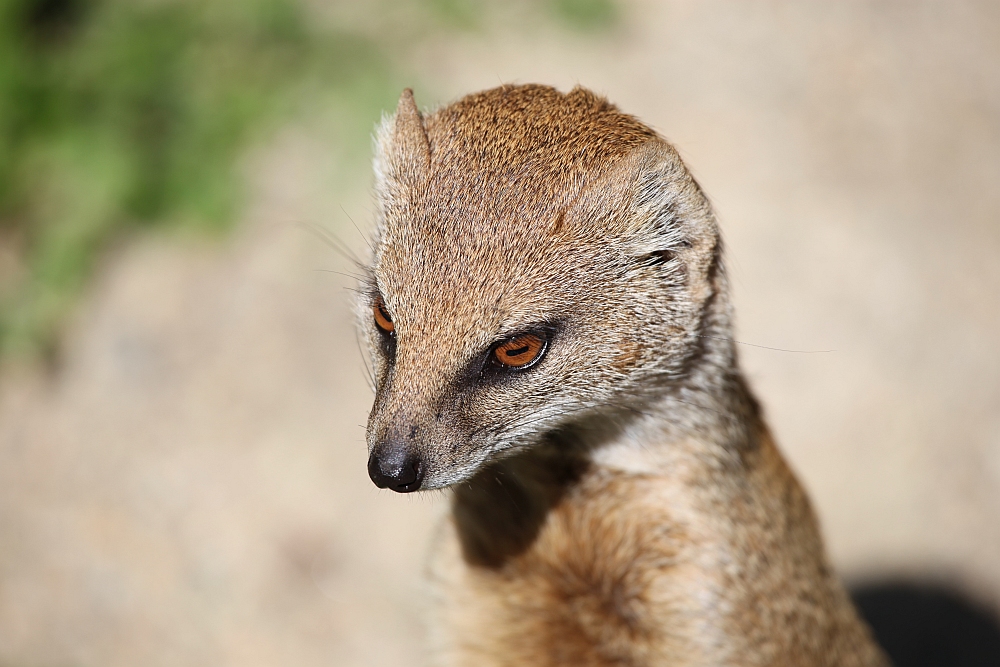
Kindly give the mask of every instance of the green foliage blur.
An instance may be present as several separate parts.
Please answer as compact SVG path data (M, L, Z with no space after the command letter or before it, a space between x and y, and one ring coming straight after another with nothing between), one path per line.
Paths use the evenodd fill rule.
M49 351L56 342L59 324L101 254L116 237L141 227L188 228L209 233L224 232L238 213L242 196L236 163L249 146L320 97L335 97L347 123L353 123L363 145L381 108L391 108L399 91L401 53L407 45L437 31L475 29L486 0L415 0L371 2L369 10L388 19L366 29L341 27L336 20L315 21L296 0L0 0L0 355ZM612 0L549 0L539 5L571 27L588 30L602 27L616 18ZM408 30L391 29L391 16L402 8Z

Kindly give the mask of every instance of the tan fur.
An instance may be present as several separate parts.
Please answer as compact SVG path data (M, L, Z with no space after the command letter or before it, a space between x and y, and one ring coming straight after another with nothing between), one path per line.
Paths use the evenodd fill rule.
M378 225L372 268L360 309L376 373L377 394L367 430L372 458L405 455L419 462L423 488L452 487L452 513L435 541L431 572L439 615L432 627L434 658L440 665L886 665L825 559L817 524L806 497L782 459L738 370L718 231L710 206L672 147L641 123L583 88L565 95L544 86L507 86L469 96L422 118L408 90L379 132L376 150ZM494 370L486 362L492 344L525 330L550 332L549 349L537 365L524 371ZM396 327L390 338L376 330L370 310L380 298Z

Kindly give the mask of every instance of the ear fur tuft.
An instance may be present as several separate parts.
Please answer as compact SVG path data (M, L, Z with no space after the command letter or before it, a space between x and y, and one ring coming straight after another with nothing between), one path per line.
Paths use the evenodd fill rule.
M413 187L425 182L430 168L430 151L428 138L421 115L416 105L412 90L408 88L402 92L394 116L384 119L376 138L376 169L380 180L394 181L394 184Z
M379 206L384 210L386 206L405 206L412 198L429 180L430 166L430 150L428 138L422 117L416 105L412 90L408 88L402 92L395 114L383 117L374 137L374 167Z
M402 92L397 108L394 132L394 142L395 148L408 171L412 171L414 175L425 176L430 166L430 151L428 139L421 115L416 105L412 89L408 88Z

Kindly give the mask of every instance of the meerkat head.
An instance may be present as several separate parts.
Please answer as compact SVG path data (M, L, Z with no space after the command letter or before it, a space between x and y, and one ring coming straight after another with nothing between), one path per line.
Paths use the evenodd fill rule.
M468 479L484 464L538 442L545 434L601 412L628 413L679 382L697 351L706 307L717 291L718 235L710 207L673 148L643 124L581 87L565 95L543 86L506 86L472 95L422 118L408 89L404 92L395 115L386 119L376 137L377 230L369 279L360 302L361 321L375 370L376 396L367 429L370 474L376 485L402 492L443 487Z

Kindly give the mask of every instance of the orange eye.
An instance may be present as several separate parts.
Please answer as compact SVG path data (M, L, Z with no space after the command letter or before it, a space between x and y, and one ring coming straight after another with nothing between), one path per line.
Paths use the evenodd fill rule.
M498 346L493 353L496 361L504 366L516 368L525 368L540 358L546 347L546 338L533 334L525 334L516 337Z
M394 324L385 307L383 300L379 296L376 300L373 307L374 319L377 327L383 332L388 334L394 332Z

